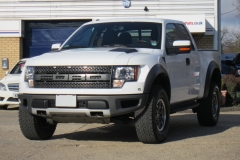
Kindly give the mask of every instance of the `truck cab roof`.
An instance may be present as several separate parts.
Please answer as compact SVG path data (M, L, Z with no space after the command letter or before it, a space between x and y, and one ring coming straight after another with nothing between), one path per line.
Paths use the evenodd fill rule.
M112 19L108 18L110 19L104 18L106 19L93 19L93 21L83 24L85 25L90 24L101 23L116 22L147 22L162 23L166 22L183 23L182 21L174 20L170 19L156 18L146 18L148 19L144 18L120 18Z

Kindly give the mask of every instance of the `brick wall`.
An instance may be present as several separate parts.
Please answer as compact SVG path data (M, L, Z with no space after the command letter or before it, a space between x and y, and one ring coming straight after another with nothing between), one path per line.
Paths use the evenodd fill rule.
M14 66L20 59L22 54L22 41L20 37L15 37L11 38L7 37L0 37L0 62L0 79L2 79L5 75L6 71L11 70ZM9 68L7 69L2 69L2 58L8 58L9 64Z
M196 43L198 49L201 50L213 50L213 45L214 39L213 41L214 36L212 35L197 34L193 34L193 37Z

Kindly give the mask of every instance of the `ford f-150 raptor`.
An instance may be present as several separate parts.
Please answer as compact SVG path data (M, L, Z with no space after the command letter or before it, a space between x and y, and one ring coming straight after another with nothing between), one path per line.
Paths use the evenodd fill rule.
M142 143L158 143L164 141L168 133L169 128L170 114L191 108L197 115L199 124L205 126L214 126L218 122L220 106L219 95L221 85L220 54L216 51L199 51L191 35L183 22L174 20L162 19L116 19L114 20L98 20L84 24L78 29L62 44L54 44L51 52L29 59L26 63L20 79L19 99L20 103L19 114L19 121L21 130L24 136L31 140L43 140L51 138L58 123L129 123L135 125L137 136Z

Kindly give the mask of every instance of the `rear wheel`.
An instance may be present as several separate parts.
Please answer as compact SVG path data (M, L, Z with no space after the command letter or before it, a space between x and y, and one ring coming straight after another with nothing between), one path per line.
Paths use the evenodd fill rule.
M208 97L200 101L200 105L197 109L197 115L199 124L203 126L214 126L217 124L219 116L220 108L220 94L218 86L213 82L212 81L210 85Z
M56 124L52 124L47 121L47 119L30 114L20 107L19 108L19 121L20 127L22 132L25 137L31 140L46 140L51 138L55 131L57 125Z
M136 121L135 125L136 129L137 135L140 141L144 143L158 143L162 142L166 139L169 127L170 114L168 97L164 89L160 86L154 86L151 92L147 103L145 107L135 113Z

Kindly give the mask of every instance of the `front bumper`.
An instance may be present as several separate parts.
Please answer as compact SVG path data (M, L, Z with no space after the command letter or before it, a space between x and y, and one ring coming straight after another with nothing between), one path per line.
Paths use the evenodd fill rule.
M5 91L0 91L0 106L15 104L19 104L18 98L13 95L16 95L18 94L18 92L6 91Z
M55 104L56 99L56 95L42 95L22 94L18 95L20 102L20 107L24 108L28 112L32 114L52 119L58 122L64 123L71 122L93 123L94 122L109 123L110 117L127 114L135 111L143 107L147 103L148 94L124 95L107 95L103 96L93 95L76 95L76 99L77 103L76 107L56 107Z

